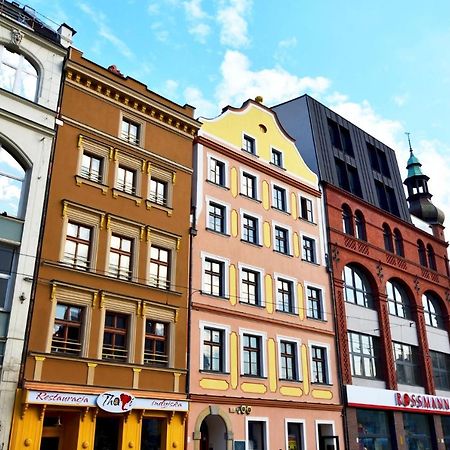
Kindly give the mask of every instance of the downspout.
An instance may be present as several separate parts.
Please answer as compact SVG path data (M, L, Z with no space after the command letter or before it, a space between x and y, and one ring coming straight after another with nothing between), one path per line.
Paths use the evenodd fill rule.
M325 231L324 235L327 240L328 255L327 256L327 268L329 275L331 294L333 313L335 340L334 338L337 365L337 369L339 385L340 399L343 407L342 412L343 424L343 428L345 448L350 448L349 436L347 428L347 418L345 401L346 397L345 387L344 386L342 376L342 367L340 355L340 347L338 343L339 337L337 323L337 315L336 311L334 278L332 261L330 260L331 250L328 231L329 227L328 205L326 193L326 189L322 189L324 184L321 184L321 188L323 196L323 207L325 223Z

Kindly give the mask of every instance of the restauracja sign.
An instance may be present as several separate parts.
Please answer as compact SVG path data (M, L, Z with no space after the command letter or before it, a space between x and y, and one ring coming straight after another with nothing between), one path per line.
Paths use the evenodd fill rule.
M129 411L132 409L135 397L128 393L121 391L108 391L101 394L97 397L97 405L105 411L112 413L121 413Z

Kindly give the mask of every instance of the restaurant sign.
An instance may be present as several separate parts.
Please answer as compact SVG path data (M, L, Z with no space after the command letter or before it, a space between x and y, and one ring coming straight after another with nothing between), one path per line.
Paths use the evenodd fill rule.
M121 413L131 411L135 397L130 394L126 392L120 391L109 391L101 394L97 397L97 405L103 410L112 413Z

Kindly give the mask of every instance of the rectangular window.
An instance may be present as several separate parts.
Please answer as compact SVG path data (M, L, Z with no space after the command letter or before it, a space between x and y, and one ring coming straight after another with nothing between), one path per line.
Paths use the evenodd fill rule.
M221 161L217 160L213 158L209 158L209 167L208 180L220 186L225 186L225 163Z
M241 269L241 289L240 302L248 304L257 306L261 306L261 299L260 293L261 289L260 282L260 273L252 270L246 269Z
M59 303L56 306L55 318L53 330L53 334L51 348L51 352L58 352L79 355L81 350L82 325L83 319L83 308L76 306Z
M1 244L0 245L0 308L5 308L6 304L6 300L7 290L12 271L12 267L14 256L14 248Z
M109 275L126 280L131 280L132 276L132 260L133 240L119 235L113 234L111 237L111 242L109 260Z
M243 241L255 244L259 244L259 239L258 220L257 218L250 216L246 214L243 214L242 221L242 237Z
M123 117L121 127L121 139L133 144L138 145L140 137L140 125L126 118Z
M246 135L244 135L243 142L244 140L244 145L243 150L251 154L256 154L256 150L255 139L250 137Z
M303 236L302 239L302 259L309 262L314 263L316 263L316 257L315 240L311 238Z
M274 233L274 250L280 253L287 254L289 254L289 232L288 230L278 226L275 226Z
M73 267L80 269L88 270L90 266L90 259L91 237L92 229L74 222L68 222L67 228L67 232L64 250L64 262L71 265Z
M283 312L292 313L296 313L294 294L294 285L293 281L279 278L277 280L277 310Z
M416 385L421 385L421 380L420 369L418 359L418 348L403 343L393 342L394 357L397 376L397 382L401 384Z
M430 351L431 360L432 360L433 373L433 377L436 389L450 390L450 355L443 353L434 351Z
M262 377L262 346L261 337L256 335L244 334L243 337L243 375Z
M149 364L166 366L168 364L169 356L168 352L169 350L168 335L169 325L163 322L147 319L146 321L145 338L144 361L145 364Z
M301 196L300 200L301 214L301 218L310 222L314 222L313 209L313 205L311 200L307 198Z
M304 450L304 436L303 423L293 422L287 422L287 449L292 450Z
M372 336L352 332L348 332L349 350L352 376L367 378L377 378L378 354L378 347L376 338Z
M257 198L257 181L256 177L252 175L245 172L242 174L241 187L241 194L250 198L255 199Z
M266 421L261 421L249 420L247 423L248 431L247 429L248 440L248 444L245 449L252 450L267 450L267 438Z
M215 372L224 372L224 330L209 327L205 327L202 332L203 338L203 370Z
M167 424L166 419L162 418L144 417L142 419L141 441L140 448L142 450L162 450L167 447L166 440L166 434ZM114 449L117 444L101 448L109 448ZM114 441L117 443L118 440Z
M306 293L307 291L307 317L311 319L320 320L325 320L323 307L322 290L318 288L307 286Z
M2 367L4 359L5 352L5 348L7 337L7 331L9 319L9 313L7 312L0 311L0 368Z
M203 287L203 292L207 294L221 297L225 296L224 264L223 262L214 260L206 257L204 264Z
M226 206L221 205L210 201L208 209L208 229L220 233L226 233Z
M103 348L102 359L108 359L126 361L128 354L128 327L129 317L126 315L107 311L105 315L105 320L103 342Z
M364 449L390 450L392 449L391 442L395 442L395 438L393 438L389 424L393 422L393 418L390 412L363 409L356 409L356 415L358 426L358 438L360 446Z
M80 175L85 178L89 180L97 183L101 183L103 178L103 159L99 156L89 153L85 151L82 156L81 171Z
M157 246L152 245L150 251L150 285L163 289L170 289L170 258L171 254L170 250Z
M132 195L136 195L136 171L121 165L119 165L117 173L116 188L121 191L128 194Z
M283 166L282 152L278 150L274 149L272 149L271 154L271 163L276 166L282 168Z
M287 212L287 206L286 191L285 189L278 186L273 186L273 194L272 192L273 197L272 199L274 208L283 211Z
M280 363L281 361L280 373L281 379L295 381L299 379L298 372L298 364L297 345L295 342L291 342L282 340L280 343Z
M325 347L317 346L312 344L311 349L312 378L313 383L328 384L329 380L327 364L327 351Z
M165 206L167 205L168 197L168 183L164 181L154 178L152 178L150 182L150 191L149 198L150 202Z

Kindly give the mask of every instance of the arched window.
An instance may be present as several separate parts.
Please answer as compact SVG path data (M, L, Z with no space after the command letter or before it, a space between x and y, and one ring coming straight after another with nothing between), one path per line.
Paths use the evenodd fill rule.
M393 246L392 233L390 228L388 224L384 223L383 226L383 230L384 246L386 251L393 252Z
M436 328L444 329L444 323L441 310L439 298L434 294L430 292L425 292L422 296L422 304L424 309L424 313L425 323L430 326Z
M389 313L393 315L407 319L411 319L410 302L407 294L405 290L398 282L394 281L388 281L386 284L386 288L388 300Z
M367 239L365 224L365 220L363 215L361 211L357 210L355 212L355 225L356 237L361 240L366 241Z
M436 270L436 262L434 250L431 244L427 244L426 250L427 250L428 267L433 270Z
M371 289L368 281L364 273L359 269L353 266L345 266L343 274L345 289L345 302L351 303L369 308L373 308L373 298Z
M345 234L354 235L353 223L353 219L352 212L350 208L347 204L343 204L342 207L342 212L343 230Z
M419 240L417 242L418 247L418 251L419 261L420 265L427 267L427 259L425 247L423 241Z
M20 213L20 203L22 196L22 191L25 175L25 171L13 156L0 144L0 214L6 215L12 217L19 217Z
M3 45L0 45L0 87L23 97L33 101L36 99L36 95L38 84L38 73L36 69L27 58L23 55L7 48Z
M404 252L403 239L400 231L396 228L395 228L393 233L394 239L394 243L395 253L399 256L404 257Z

